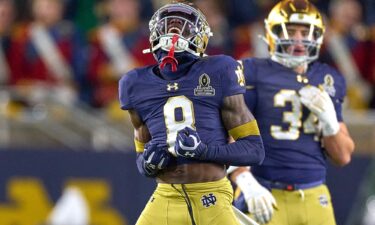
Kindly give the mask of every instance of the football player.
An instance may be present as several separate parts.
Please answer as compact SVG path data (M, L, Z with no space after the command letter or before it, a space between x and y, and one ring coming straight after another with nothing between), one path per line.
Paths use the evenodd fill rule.
M248 171L239 174L236 178L238 186L245 191L235 202L236 206L250 212L260 223L289 225L300 224L323 224L330 225L335 224L335 219L330 194L325 184L326 174L326 158L330 159L336 165L343 166L349 163L354 149L354 144L343 121L342 110L342 104L347 91L344 77L336 70L329 66L316 61L318 57L325 29L321 15L314 5L306 0L282 0L271 10L265 21L266 39L271 57L265 59L249 58L240 61L244 68L247 91L245 95L245 101L257 120L264 143L266 156L262 165L250 167L256 181ZM253 187L257 187L257 181L271 192L277 203L278 210L273 211L274 200L266 190L256 191L247 191Z
M156 178L158 186L137 221L137 225L154 224L162 225L175 224L224 224L228 225L239 224L231 206L233 197L231 184L226 177L226 165L246 166L260 164L264 157L264 150L257 124L245 103L243 95L245 91L242 69L234 59L224 55L210 57L203 55L212 32L203 14L191 4L174 2L166 5L155 12L149 23L151 48L147 50L153 53L158 64L132 70L123 76L119 83L119 93L121 108L128 111L134 127L138 169L144 176ZM237 141L227 144L229 134Z

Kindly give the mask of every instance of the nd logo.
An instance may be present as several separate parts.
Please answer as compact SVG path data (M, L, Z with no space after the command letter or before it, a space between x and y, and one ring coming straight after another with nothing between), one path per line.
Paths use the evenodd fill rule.
M54 206L40 180L36 178L14 178L9 180L6 186L6 194L5 203L0 202L0 224L5 225L10 225L15 224L20 225L41 224L45 224L46 220ZM97 179L70 179L66 182L66 186L74 186L80 189L89 207L89 224L112 225L128 225L125 220L117 210L108 205L111 199L111 189L104 180Z

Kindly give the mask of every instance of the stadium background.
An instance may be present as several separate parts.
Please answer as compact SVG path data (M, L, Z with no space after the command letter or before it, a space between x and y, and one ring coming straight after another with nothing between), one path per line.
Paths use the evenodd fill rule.
M126 114L118 109L117 99L100 101L93 95L102 87L95 85L89 71L82 70L83 78L76 85L75 99L66 102L67 96L55 95L57 88L69 84L63 83L58 85L46 81L44 86L39 86L40 80L31 82L27 86L10 78L8 82L1 80L0 92L0 225L37 225L46 224L57 204L65 196L69 187L78 187L79 198L85 202L88 224L103 225L133 224L145 204L155 185L154 181L140 176L136 169L131 125ZM327 181L331 190L338 225L375 224L375 164L373 159L375 151L375 116L373 95L375 80L375 2L371 0L352 0L318 1L314 2L326 16L327 23L334 32L328 32L325 45L322 50L322 60L342 70L348 81L348 100L344 110L344 118L356 143L356 151L349 166L342 168L329 167ZM268 0L196 0L198 4L207 16L215 34L208 49L210 54L226 53L237 58L248 56L266 56L266 45L255 35L263 32L262 21L268 11L276 1ZM133 9L139 18L128 25L134 29L124 35L132 36L135 30L147 29L147 22L155 8L166 2L161 0L49 0L64 3L63 19L75 25L84 39L83 53L78 60L81 68L90 67L90 55L93 49L95 32L102 24L112 19L107 9L107 2L136 2L137 7ZM33 0L16 0L9 33L0 31L2 37L16 38L15 43L19 43L19 30L28 29L25 25L35 21L31 11ZM335 48L330 41L334 34L342 35L341 48ZM0 22L5 19L2 9L0 0ZM348 67L343 66L348 58L352 65ZM64 208L75 208L66 202ZM76 216L73 212L66 211L67 215ZM107 85L116 93L115 86ZM336 56L345 55L346 59Z

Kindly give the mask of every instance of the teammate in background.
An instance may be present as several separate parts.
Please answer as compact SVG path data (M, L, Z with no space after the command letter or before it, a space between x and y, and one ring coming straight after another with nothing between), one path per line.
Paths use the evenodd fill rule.
M272 9L265 21L266 37L271 57L266 59L248 58L241 61L244 71L247 91L245 95L246 103L258 121L261 134L264 141L266 156L262 165L250 167L252 174L257 178L256 182L249 172L238 173L236 178L238 186L246 189L244 194L234 204L245 211L250 210L261 223L289 225L300 224L336 224L329 191L325 185L326 173L326 158L330 159L335 165L343 166L349 163L354 149L354 144L343 121L342 110L342 104L347 91L344 77L337 71L329 66L316 61L323 39L325 28L319 11L309 2L305 0L283 0ZM278 210L275 210L271 219L273 202L269 194L263 191L249 193L248 188L256 187L258 182L271 191L277 203Z
M174 2L161 7L152 17L149 24L151 46L149 50L153 53L158 64L132 70L122 77L119 83L119 96L122 109L128 110L135 130L135 141L137 153L137 165L140 173L148 177L156 178L158 185L150 200L138 220L137 225L154 224L162 225L171 224L227 224L239 224L231 206L233 197L231 184L226 177L226 165L259 165L264 157L263 145L256 122L246 106L243 96L245 91L242 70L234 59L223 55L207 57L203 56L212 32L203 14L191 4ZM237 141L227 145L228 133Z

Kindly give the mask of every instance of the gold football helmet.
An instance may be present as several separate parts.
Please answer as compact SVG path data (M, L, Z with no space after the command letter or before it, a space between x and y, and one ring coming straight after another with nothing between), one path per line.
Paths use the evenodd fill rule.
M185 51L198 56L203 56L207 46L209 39L212 35L208 22L202 12L194 7L194 5L177 2L173 2L162 7L154 13L149 23L150 37L150 41L151 47L150 51L154 53L158 49L169 51L174 44L175 47L174 52L181 52ZM178 35L178 39L177 43L173 44L172 38L177 34Z
M323 42L323 37L325 28L321 14L314 5L307 0L282 0L276 5L272 9L265 21L266 35L266 39L272 59L290 68L294 68L300 65L306 65L318 58L320 48ZM301 40L294 40L288 32L288 24L303 25L308 29L306 36ZM293 54L293 50L289 50L297 43L303 44L305 53L298 55Z

